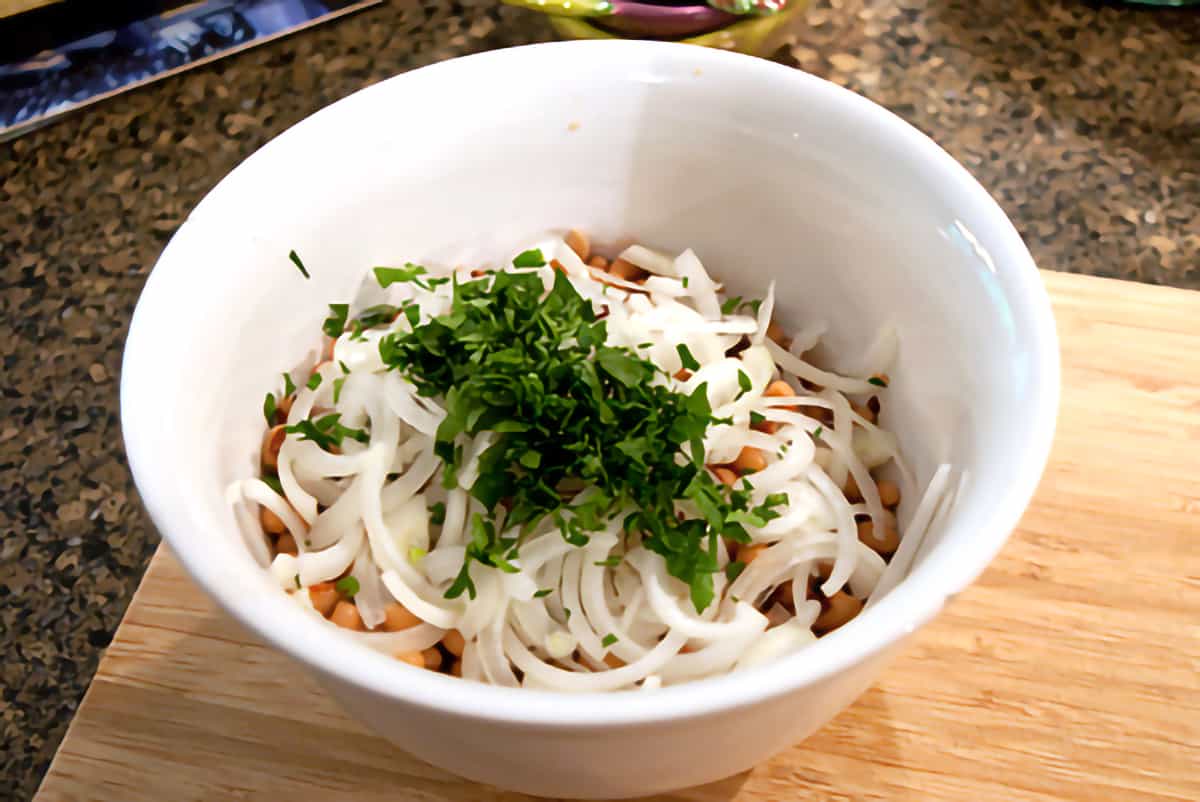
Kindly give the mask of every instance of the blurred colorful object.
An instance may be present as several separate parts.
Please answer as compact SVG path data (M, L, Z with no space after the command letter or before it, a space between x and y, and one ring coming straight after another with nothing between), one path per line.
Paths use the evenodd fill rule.
M706 3L689 0L542 0L502 0L508 4L547 14L554 28L564 37L597 39L623 37L677 40L699 45L729 49L756 55L767 55L779 46L790 22L807 6L807 0L710 0Z

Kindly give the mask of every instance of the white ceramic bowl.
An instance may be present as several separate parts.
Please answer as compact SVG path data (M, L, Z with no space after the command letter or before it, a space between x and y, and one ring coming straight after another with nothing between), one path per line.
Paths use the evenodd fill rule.
M1005 215L969 174L927 138L876 104L798 71L749 57L681 45L619 41L539 45L452 60L374 85L314 115L277 138L227 176L200 204L170 242L146 284L128 336L122 376L123 425L132 472L153 520L193 578L240 622L311 670L352 713L408 752L459 775L532 794L589 798L633 796L712 781L750 767L814 731L866 689L901 643L983 570L1020 518L1043 471L1055 421L1060 376L1051 310L1031 257ZM230 481L253 475L262 427L260 401L284 370L312 356L327 302L349 299L369 266L407 259L451 260L498 253L551 228L583 227L600 240L632 236L673 251L691 246L734 293L759 292L775 278L784 322L829 321L831 353L858 357L882 324L896 324L902 342L885 416L923 482L943 460L965 477L952 511L931 533L912 574L885 601L804 651L760 669L653 692L577 696L484 686L416 669L344 641L335 629L298 612L251 558L223 493ZM295 248L313 276L305 282L286 257Z

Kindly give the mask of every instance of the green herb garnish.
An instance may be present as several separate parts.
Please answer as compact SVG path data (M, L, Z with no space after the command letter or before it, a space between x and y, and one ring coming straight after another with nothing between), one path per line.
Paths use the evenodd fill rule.
M289 373L284 373L283 376L285 386L284 393L284 397L293 395L296 391L296 386Z
M263 413L268 426L273 426L275 417L277 410L277 403L275 397L272 393L267 393L264 399L263 408Z
M336 582L335 587L338 593L351 598L355 596L360 591L360 585L358 580L353 576L346 576Z
M766 420L765 416L755 411L751 411L749 414L749 419L752 426L756 426L765 422Z
M299 434L302 440L309 440L315 442L318 446L327 451L340 447L344 439L348 438L364 443L369 442L369 435L363 430L346 427L340 423L340 413L331 413L316 419L308 418L285 428L285 432L289 434Z
M292 262L306 279L310 279L311 277L308 271L295 250L291 250L289 253L289 258Z
M447 278L432 278L424 279L420 277L428 275L428 271L422 266L407 262L403 268L376 267L372 270L381 288L385 288L394 283L411 282L423 289L428 290L435 286L446 283L451 279Z
M430 522L435 525L441 525L445 523L446 510L446 506L444 502L437 502L429 508L430 514Z
M553 592L553 588L545 588L537 590L533 595L533 598L543 598L549 595Z
M616 567L620 565L623 559L621 556L611 556L603 560L594 562L594 565L605 567Z
M668 573L689 585L694 606L703 611L712 601L718 537L749 543L746 527L779 516L772 508L787 502L779 493L753 506L749 484L737 491L718 485L705 468L702 440L713 419L705 384L684 395L652 381L662 371L631 349L606 345L606 325L561 272L555 272L553 286L547 294L539 274L505 272L454 285L450 310L406 331L392 331L379 340L382 363L401 372L422 397L439 398L447 413L436 433L434 450L443 463L442 485L453 488L464 459L462 440L489 430L497 436L479 458L479 474L469 493L485 508L470 521L464 565L446 593L448 598L476 594L469 570L473 562L512 572L522 538L549 517L569 543L580 546L618 514L625 514L624 529L640 533L644 546L664 558ZM701 516L681 521L674 515L677 501L688 501ZM559 492L559 486L592 486L582 502ZM526 252L513 261L519 267L545 263L541 252ZM502 499L506 510L503 527L495 525ZM681 361L700 367L681 345Z
M522 268L539 267L546 265L544 255L540 249L531 249L523 252L513 259L513 263L514 267Z
M341 390L346 380L344 376L335 379L333 383L333 403L336 404L339 402Z
M815 439L820 439L821 435L823 431L823 426L820 425L813 431L812 436Z
M738 374L738 382L741 393L736 397L740 399L741 396L752 389L752 382L749 376L744 371L739 369Z
M324 322L322 328L323 332L328 336L335 339L343 333L349 312L349 304L330 304L331 315Z
M687 289L689 285L689 277L685 276L681 278L681 286L685 289Z
M425 549L415 546L411 546L408 551L408 558L409 562L414 564L417 563L426 556L427 552Z
M722 314L729 315L733 314L743 300L741 296L734 296L724 301L721 305L721 310Z
M733 582L743 572L746 567L745 563L738 560L733 560L726 565L725 570L725 575L728 581Z
M322 375L318 372L314 372L309 378L306 383L306 387L311 390L316 390L320 385L322 381Z
M700 365L691 352L687 345L682 343L677 345L676 349L680 357L681 361L682 367L688 370L693 371L699 370Z
M276 474L266 474L261 477L261 481L268 485L278 495L283 496L284 492L280 480Z
M601 645L605 648L609 647L618 642L618 637L612 633L608 633L601 641Z
M882 378L877 376L871 376L867 381L871 384L876 386L885 388L888 387L888 383Z
M295 574L294 579L295 585L297 589L301 589L302 585L299 574Z

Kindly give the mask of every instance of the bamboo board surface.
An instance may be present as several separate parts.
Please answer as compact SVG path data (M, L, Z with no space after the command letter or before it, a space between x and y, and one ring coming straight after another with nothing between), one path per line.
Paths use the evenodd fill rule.
M1052 800L1200 801L1200 293L1053 273L1045 275L1057 316L1063 356L1063 403L1051 463L1021 527L988 571L921 634L874 688L810 739L749 772L719 783L657 798L658 802L783 802L787 800L836 800L1048 802ZM235 625L195 588L165 548L156 555L35 799L149 802L204 800L391 800L407 802L518 802L527 798L471 784L412 759L345 716L306 674Z

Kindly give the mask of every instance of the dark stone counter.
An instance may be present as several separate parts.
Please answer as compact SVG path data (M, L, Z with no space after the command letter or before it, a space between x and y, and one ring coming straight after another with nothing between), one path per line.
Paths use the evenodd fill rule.
M118 378L123 337L138 293L161 247L194 205L234 165L288 126L349 92L402 71L456 55L552 38L548 25L536 16L481 0L394 3L285 39L110 100L0 147L0 305L8 335L0 340L5 380L0 421L0 640L2 644L0 796L28 797L44 771L157 542L137 499L123 458L118 420ZM1200 283L1200 14L1091 5L1073 0L817 0L780 60L862 92L925 130L974 172L1012 217L1042 267L1197 288Z

